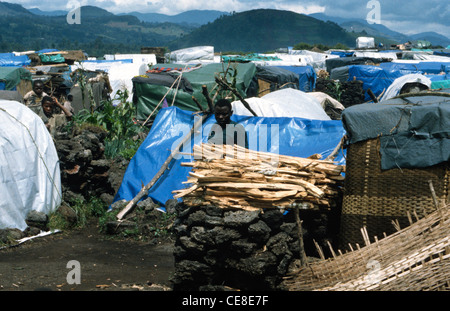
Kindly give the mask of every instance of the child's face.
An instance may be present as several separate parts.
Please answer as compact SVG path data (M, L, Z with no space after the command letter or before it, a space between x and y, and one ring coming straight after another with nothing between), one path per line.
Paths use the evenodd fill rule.
M42 107L44 111L44 113L48 116L52 115L53 109L53 103L50 101L46 101L42 103Z
M43 85L41 84L36 84L33 89L37 96L41 96L43 92Z

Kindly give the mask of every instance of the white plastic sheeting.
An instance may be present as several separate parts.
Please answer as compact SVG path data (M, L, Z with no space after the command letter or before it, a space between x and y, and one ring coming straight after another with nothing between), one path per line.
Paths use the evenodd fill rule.
M311 66L315 69L318 70L322 69L326 69L326 60L329 59L335 58L339 58L339 56L337 55L333 55L327 52L328 53L323 53L305 50L291 50L289 53L296 56L301 57L306 64Z
M330 120L330 118L325 112L319 100L307 93L290 88L288 88L272 92L260 98L256 97L249 98L245 100L259 117L283 117L296 118L294 117L316 120ZM235 101L232 103L233 113L237 115L249 116L253 116L249 110L245 107L241 101Z
M321 104L322 108L324 108L325 110L327 102L331 104L333 108L338 109L343 111L345 108L341 103L327 94L322 92L308 92L308 95L315 97Z
M0 203L0 228L16 228L24 231L27 226L25 220L28 213L33 210L48 214L56 209L61 203L61 180L58 155L51 136L40 117L24 105L16 101L0 100L0 192L2 196Z
M381 52L361 51L355 51L354 54L355 57L360 57L377 58L375 59L380 58L396 60L398 59L397 53L395 52Z
M157 65L156 55L154 54L116 54L112 55L104 55L105 60L132 60L133 63L153 65Z
M278 53L273 53L275 54L260 54L260 55L269 57L274 58L278 58L279 60L273 59L275 60L258 60L252 61L253 63L264 66L305 66L312 62L312 58L308 56L304 55L294 55Z
M398 95L399 95L400 91L405 84L410 83L420 83L428 87L429 88L431 88L431 80L425 76L421 74L408 74L395 79L393 82L388 88L385 93L382 97L380 101L383 101L394 97Z
M215 62L214 51L214 46L198 46L196 47L192 47L173 51L165 54L166 62L171 63L179 63L183 64L184 63L211 62Z
M375 41L373 37L358 37L356 40L356 47L359 48L374 48L375 46Z
M112 89L111 98L115 98L117 91L128 91L128 101L132 101L132 88L133 90L132 78L139 75L144 75L149 68L148 63L146 62L133 61L132 63L128 62L122 62L121 60L113 61L115 60L107 62L95 61L76 63L71 67L72 72L78 68L93 71L101 70L108 74L110 85Z

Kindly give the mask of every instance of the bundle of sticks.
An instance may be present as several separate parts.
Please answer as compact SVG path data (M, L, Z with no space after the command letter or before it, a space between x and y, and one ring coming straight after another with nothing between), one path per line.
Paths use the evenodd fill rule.
M214 205L225 208L240 208L246 210L253 210L261 208L287 208L291 207L312 208L331 208L338 197L344 178L341 174L345 168L330 161L320 160L320 156L314 155L308 158L303 158L249 150L239 146L202 144L194 146L193 153L194 161L182 163L182 166L193 167L185 184L192 184L189 188L173 191L175 199L182 198L185 204L189 206L201 206Z

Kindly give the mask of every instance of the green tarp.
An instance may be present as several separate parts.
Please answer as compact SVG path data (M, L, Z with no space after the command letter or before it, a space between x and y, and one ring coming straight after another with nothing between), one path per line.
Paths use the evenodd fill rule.
M145 120L153 113L152 118L156 115L159 109L164 105L171 106L173 105L181 109L191 111L198 111L199 109L191 97L194 96L205 110L207 109L207 103L205 98L202 93L202 85L206 86L212 98L217 88L215 80L215 75L223 72L227 65L220 63L215 63L211 64L203 65L200 68L189 71L182 74L183 79L182 84L190 87L179 87L177 90L178 81L171 90L170 86L171 84L167 79L167 73L161 72L161 79L153 78L148 78L140 76L132 79L133 83L133 101L137 108L137 114L136 118L139 120ZM255 78L256 70L256 66L252 63L237 63L230 66L229 74L232 74L235 69L237 73L235 87L244 98L248 97L250 91L253 97L257 92L257 83ZM175 64L153 65L152 70L160 68L185 68L185 65ZM165 102L161 103L159 107L155 109L164 97L167 92ZM233 81L230 75L227 78L229 82ZM177 76L173 76L174 82ZM149 73L148 77L152 77ZM175 102L173 100L176 95Z
M450 80L442 80L440 81L432 81L431 85L431 89L435 90L438 89L446 89L450 88Z
M32 80L32 76L30 72L26 69L21 67L0 67L0 82L3 82L5 85L5 90L12 90L19 84L21 80Z
M64 63L65 61L64 57L60 54L52 55L40 53L39 56L41 60L42 63Z

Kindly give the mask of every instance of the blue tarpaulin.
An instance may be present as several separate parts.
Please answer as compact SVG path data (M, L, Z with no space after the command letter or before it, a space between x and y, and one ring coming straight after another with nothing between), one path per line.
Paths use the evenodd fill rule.
M345 57L353 57L354 53L355 52L339 51L331 51L330 55L337 55L342 58Z
M5 67L21 67L25 66L30 65L31 61L27 55L23 55L17 56L13 53L0 53L0 66Z
M303 91L304 92L310 92L314 91L317 78L316 72L312 66L276 66L293 72L299 75L299 90Z
M445 70L446 66L450 66L450 61L448 62L429 62L407 63L397 63L393 62L381 63L380 67L384 69L389 70L408 71L408 73L415 72L413 73L432 74L438 74Z
M378 97L383 91L388 89L395 79L407 74L416 73L416 72L406 70L390 69L385 69L380 66L358 65L349 66L349 81L356 77L356 80L363 81L363 88L365 92L370 88L374 94ZM371 100L370 96L366 93L365 98L366 102Z
M241 123L246 129L249 139L249 149L298 157L308 157L314 154L321 154L323 158L327 157L339 143L345 133L341 120L322 121L297 118L284 118L252 117L233 115L232 120ZM172 151L190 131L196 119L194 112L182 110L176 107L168 107L160 110L147 137L131 160L123 178L122 183L115 197L114 202L121 200L130 201L139 193L143 185L147 185L157 173ZM165 205L166 201L173 198L172 191L187 188L182 182L186 181L191 168L181 166L181 162L192 162L192 157L183 153L191 153L193 145L206 142L211 127L215 122L215 118L212 114L203 123L202 131L191 137L191 141L182 148L182 155L172 161L166 171L149 191L148 196L161 205ZM335 159L338 164L345 164L345 157L340 153Z

